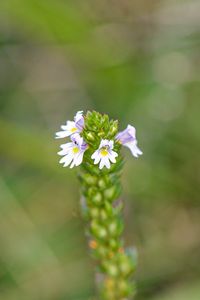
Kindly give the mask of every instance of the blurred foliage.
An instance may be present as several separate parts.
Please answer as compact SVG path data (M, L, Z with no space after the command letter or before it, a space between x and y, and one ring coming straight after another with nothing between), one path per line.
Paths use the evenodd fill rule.
M200 179L199 169L200 131L199 113L200 107L199 63L200 37L200 3L196 0L159 1L129 0L108 1L102 0L69 1L65 0L1 0L0 5L0 156L1 164L0 181L0 298L5 300L42 299L93 300L94 289L93 270L88 254L79 207L78 183L74 172L59 167L57 154L58 144L53 139L54 133L65 120L72 118L76 111L92 109L107 113L114 119L119 118L121 130L129 123L136 125L139 144L144 153L140 160L134 160L125 149L126 161L123 176L126 228L126 244L137 246L140 256L137 276L138 292L136 299L173 300L200 299L199 279L200 275Z

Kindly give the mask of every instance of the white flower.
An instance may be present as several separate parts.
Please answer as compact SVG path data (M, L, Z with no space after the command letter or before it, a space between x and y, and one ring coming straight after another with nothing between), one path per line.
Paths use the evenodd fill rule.
M136 134L136 130L133 126L129 125L128 125L126 129L123 131L118 133L116 137L117 140L122 144L130 149L133 155L133 156L138 157L138 156L143 154L143 152L139 149L137 145Z
M59 155L64 156L59 162L62 163L64 163L63 167L69 166L70 164L70 168L72 168L81 164L83 159L84 152L85 152L88 146L87 145L84 141L82 137L77 133L71 136L71 142L61 145L62 150L58 152Z
M64 138L70 136L75 133L79 133L83 130L84 124L84 122L83 111L78 111L75 116L74 119L74 121L67 121L66 124L61 126L62 131L57 132L56 134L56 138Z
M91 158L94 159L94 164L98 164L100 161L99 168L102 169L105 165L109 170L110 166L110 160L112 163L116 163L116 157L119 155L114 151L112 150L114 146L114 143L111 139L110 141L105 139L103 139L100 144L99 148L92 154Z

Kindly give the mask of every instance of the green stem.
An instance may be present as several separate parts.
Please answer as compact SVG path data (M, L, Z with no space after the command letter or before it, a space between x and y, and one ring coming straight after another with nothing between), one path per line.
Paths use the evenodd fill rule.
M92 167L88 164L84 164L80 175L80 179L82 184L82 194L85 200L84 202L83 209L84 215L88 223L87 231L89 238L89 246L97 262L97 269L98 273L102 274L102 279L99 285L101 297L107 300L122 300L127 298L133 291L132 286L129 280L129 277L134 269L134 265L130 257L125 252L121 236L123 229L123 223L121 213L123 205L120 201L115 200L120 196L121 188L119 179L120 175L120 167L118 167L118 171L102 171L92 165ZM122 162L121 156L118 161Z

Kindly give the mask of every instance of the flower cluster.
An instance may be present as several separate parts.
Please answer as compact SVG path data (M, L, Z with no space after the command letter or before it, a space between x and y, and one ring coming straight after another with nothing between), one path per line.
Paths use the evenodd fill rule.
M73 121L67 121L66 124L61 126L62 130L56 133L56 139L70 137L71 142L63 144L60 146L62 150L57 153L62 156L63 156L60 161L63 165L65 167L70 165L70 168L73 168L74 166L78 166L82 163L85 151L90 147L84 140L82 136L82 133L84 129L85 122L83 114L83 111L78 111L75 116ZM94 165L99 164L99 169L102 169L104 166L108 169L110 169L112 163L116 163L116 159L119 154L113 150L115 143L121 144L124 146L129 148L133 156L137 158L138 156L142 155L142 151L138 148L137 143L136 134L136 130L132 125L128 125L126 129L120 132L115 136L114 140L104 139L102 138L98 147L95 151L91 156L91 159L94 160Z

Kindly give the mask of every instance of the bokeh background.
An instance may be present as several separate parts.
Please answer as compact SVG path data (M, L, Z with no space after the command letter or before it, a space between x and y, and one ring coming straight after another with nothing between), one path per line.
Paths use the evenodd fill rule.
M68 119L72 119L76 111L94 109L120 121L121 131L129 123L136 127L140 147L145 154L137 160L124 148L126 163L122 179L124 188L122 197L126 202L126 208L124 212L126 245L135 245L139 253L139 262L136 276L138 287L137 300L200 300L200 162L199 158L200 148L200 55L200 2L196 0L83 0L1 0L0 5L0 281L0 300L75 300L94 299L93 265L89 256L79 206L78 183L75 170L63 169L58 163L57 153L60 141L54 141L54 133Z

